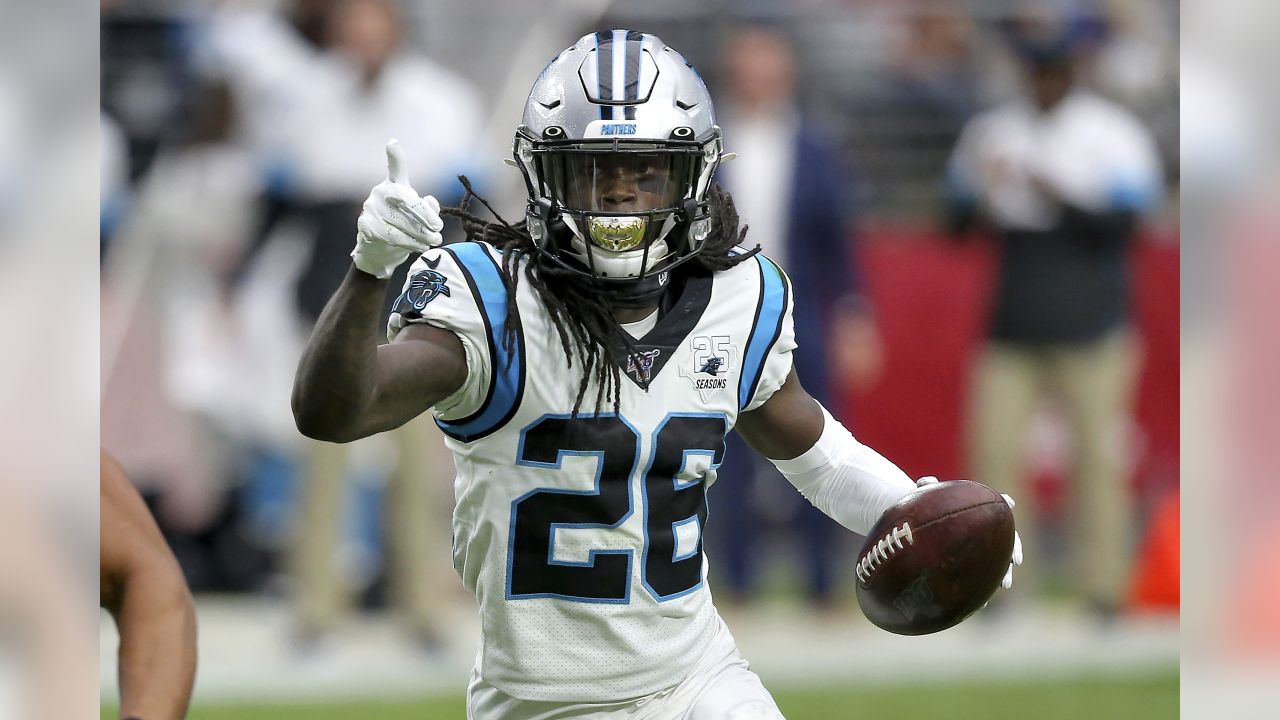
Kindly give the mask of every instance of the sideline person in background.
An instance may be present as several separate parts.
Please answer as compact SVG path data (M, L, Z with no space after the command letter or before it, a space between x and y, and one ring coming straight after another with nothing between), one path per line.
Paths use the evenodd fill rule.
M264 228L287 217L300 220L308 241L308 260L295 281L294 298L303 327L310 328L350 266L350 228L359 214L361 200L382 173L381 150L388 136L403 139L415 165L437 171L421 181L430 191L447 193L470 156L480 123L480 98L467 82L418 51L405 35L410 29L401 4L387 0L336 0L328 3L294 2L291 24L282 17L260 17L262 11L230 13L218 27L212 54L230 69L256 118L259 155L273 164L276 186L269 195L288 200L266 214ZM328 444L305 444L288 565L296 590L295 648L303 652L324 651L325 641L342 622L366 579L343 560L347 519L354 511L347 492L356 476L387 477L383 489L387 567L394 602L401 611L413 642L430 651L438 647L441 633L435 621L449 573L444 549L449 537L444 518L431 513L449 498L447 473L430 470L446 464L439 433L430 422L419 421L391 434L388 448L366 447L363 453ZM263 229L240 265L246 270L269 237ZM384 301L383 318L390 312L391 293ZM272 43L277 52L264 53L263 43ZM280 104L275 118L265 111Z
M1104 619L1114 615L1124 599L1130 566L1133 515L1124 448L1139 357L1130 326L1129 252L1140 217L1159 200L1161 172L1153 138L1128 111L1077 85L1078 40L1069 23L1058 29L1023 28L1012 37L1025 82L1025 94L968 122L952 157L948 179L952 200L951 231L958 236L985 218L999 238L1002 250L987 346L977 364L969 426L971 475L999 490L1032 499L1025 460L1025 432L1039 403L1049 394L1059 402L1072 434L1068 513L1077 587L1093 612ZM1030 553L1044 553L1033 510L1018 526Z
M779 31L765 26L742 27L729 37L721 60L727 93L722 104L727 147L739 155L719 171L718 177L735 196L742 222L750 227L752 239L791 274L796 300L794 315L797 339L825 351L798 354L795 367L810 393L829 407L839 408L840 390L870 386L878 377L883 360L879 335L860 292L861 283L849 246L852 236L852 214L849 209L850 181L839 161L839 149L795 101L794 55L789 40ZM729 451L720 472L724 489L712 492L711 500L723 521L710 526L710 541L722 562L724 587L730 602L749 602L768 553L769 535L760 533L760 528L778 524L788 537L782 538L798 556L806 597L814 606L830 608L840 553L838 526L810 504L779 490L778 471L734 434L729 435Z

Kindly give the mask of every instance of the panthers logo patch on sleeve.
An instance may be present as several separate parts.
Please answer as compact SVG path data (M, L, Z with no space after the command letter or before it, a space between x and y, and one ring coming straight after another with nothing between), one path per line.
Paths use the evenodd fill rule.
M448 278L434 270L421 270L413 275L410 279L406 290L397 300L394 307L394 311L407 318L420 317L421 313L432 300L441 295L450 296L450 289L447 284Z

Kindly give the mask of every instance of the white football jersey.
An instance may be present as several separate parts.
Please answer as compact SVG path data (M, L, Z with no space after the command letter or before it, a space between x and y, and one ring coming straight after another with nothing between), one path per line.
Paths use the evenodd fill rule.
M392 337L409 322L426 322L455 332L465 347L469 371L465 386L433 409L456 461L453 551L455 568L479 602L484 636L478 669L485 680L510 695L527 700L591 702L640 697L677 684L694 666L715 628L701 533L708 516L706 495L724 455L724 439L742 411L757 408L781 386L790 371L794 338L789 281L776 265L759 254L724 272L692 276L664 303L655 326L635 342L639 355L628 357L620 345L611 356L623 370L620 411L594 413L595 385L588 390L581 413L571 417L581 378L581 362L568 367L560 338L535 290L521 276L516 293L518 313L508 317L508 286L500 267L504 257L488 244L467 242L432 250L415 263L388 327Z

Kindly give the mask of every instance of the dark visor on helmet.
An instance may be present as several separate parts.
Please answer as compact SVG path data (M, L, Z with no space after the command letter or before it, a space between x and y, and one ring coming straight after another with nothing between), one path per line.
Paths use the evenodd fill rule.
M595 152L579 150L547 150L537 153L552 198L567 210L594 213L641 213L678 207L691 188L698 156L686 151L630 152Z

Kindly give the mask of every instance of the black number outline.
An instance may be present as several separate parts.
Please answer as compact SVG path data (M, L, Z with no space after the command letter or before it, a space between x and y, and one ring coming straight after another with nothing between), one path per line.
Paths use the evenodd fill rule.
M705 475L692 482L681 483L678 473L686 467L689 455L703 455L711 458L708 469L715 470L723 463L725 449L725 437L730 429L727 415L721 412L671 412L666 415L653 432L649 460L643 476L641 505L644 533L641 557L641 581L647 592L659 603L674 600L694 592L703 586L704 580L702 573L704 552L705 526L709 511L706 495L706 479ZM686 588L664 594L654 587L650 579L649 556L654 543L650 535L650 484L654 481L668 481L672 483L672 493L678 493L696 489L701 497L693 515L671 523L672 545L671 566L696 559L697 582ZM676 418L711 418L720 420L722 429L718 436L718 446L714 448L684 447L674 474L652 477L660 446L660 437L671 420ZM698 538L694 551L686 557L677 558L675 554L679 545L675 527L693 520L698 523Z
M579 602L614 604L629 604L630 600L634 560L634 547L618 550L589 550L587 563L555 561L550 554L554 551L554 533L558 527L594 527L615 530L633 515L635 509L631 484L640 461L641 435L632 424L623 417L614 413L600 413L599 415L574 417L569 414L545 414L521 429L515 463L520 466L560 470L564 456L593 456L597 458L596 475L592 490L571 490L548 488L535 488L512 501L508 532L508 544L505 590L506 600L546 598L555 598ZM593 597L555 592L513 593L514 566L517 555L515 548L518 506L527 499L537 494L554 494L584 496L601 495L604 478L605 454L609 449L582 451L557 449L556 461L550 463L525 460L525 442L528 434L549 420L591 421L597 418L615 418L631 431L634 438L631 466L624 479L626 487L627 511L615 523L550 523L546 564L551 566L593 568L599 555L625 555L627 559L624 592L621 597Z
M589 550L587 562L558 561L553 558L555 531L560 528L590 528L618 529L635 513L635 493L632 487L641 457L641 434L626 418L615 413L602 413L598 415L573 417L567 414L544 414L521 430L516 457L516 465L545 469L560 470L565 456L595 456L597 460L595 481L591 490L570 490L550 488L535 488L512 501L508 532L505 592L507 600L550 598L579 602L614 604L630 604L636 548ZM565 450L557 447L555 461L549 462L526 459L525 443L528 435L548 420L593 421L598 418L615 418L631 431L634 438L631 466L625 477L627 511L612 523L570 523L548 522L548 551L545 566L594 568L599 555L621 555L627 558L624 589L621 596L586 596L553 591L513 593L517 518L520 504L535 495L548 494L583 496L601 496L603 489L606 448L597 450ZM691 455L703 455L711 458L708 468L713 471L721 465L725 450L724 439L730 429L728 416L722 412L673 412L667 414L650 435L651 445L641 479L640 502L642 510L641 585L659 603L674 600L694 592L703 586L704 546L705 521L709 513L706 497L706 475L694 481L682 483L679 476ZM671 482L671 494L697 489L698 501L691 516L671 523L672 566L695 560L697 580L689 587L664 594L653 586L649 564L650 551L654 544L650 529L651 482ZM706 418L720 420L720 428L714 448L681 447L681 456L673 472L652 477L661 447L661 436L674 418ZM675 527L695 520L698 525L698 538L694 551L683 558L675 555L679 545Z

